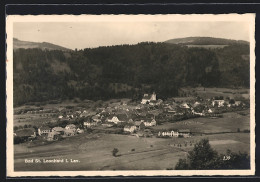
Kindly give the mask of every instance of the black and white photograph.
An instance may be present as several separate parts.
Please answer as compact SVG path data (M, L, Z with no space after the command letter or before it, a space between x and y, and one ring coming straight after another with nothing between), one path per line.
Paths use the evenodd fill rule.
M13 15L7 16L6 32L7 36L7 58L6 62L7 78L7 176L48 176L52 175L67 176L95 176L140 175L144 176L163 175L171 176L184 175L253 175L255 171L255 20L255 14L224 14L214 15L210 14L172 15L58 15Z

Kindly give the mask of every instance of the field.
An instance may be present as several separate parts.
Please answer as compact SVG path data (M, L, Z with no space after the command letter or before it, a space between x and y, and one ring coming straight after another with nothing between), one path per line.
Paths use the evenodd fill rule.
M209 98L217 96L229 97L232 98L239 97L243 97L247 99L249 99L249 93L250 93L249 89L239 89L221 88L205 88L205 91L204 88L196 87L195 90L199 96L206 97L204 98Z
M193 47L199 48L214 49L219 48L223 48L229 45L186 45L190 48L194 48Z
M241 115L235 112L225 113L224 113L222 118L217 118L213 119L205 117L190 119L173 123L167 122L169 123L163 123L163 125L158 125L152 128L155 130L158 131L165 129L169 130L170 129L189 129L194 133L211 134L218 133L233 132L237 132L237 131L239 127L240 131L248 130L250 129L249 120L249 110L247 110L248 115Z
M59 170L63 171L68 170L118 170L160 170L173 169L179 159L187 157L187 152L193 148L194 144L203 138L208 138L212 147L221 153L225 153L228 148L235 152L241 151L249 153L250 149L249 134L241 131L249 128L249 115L243 116L236 113L225 113L223 118L212 119L206 118L199 118L173 123L168 123L154 127L153 130L160 130L164 127L171 128L184 128L195 129L199 132L207 133L202 135L196 135L189 138L157 138L154 136L150 138L139 138L135 136L99 133L85 133L59 141L44 145L35 147L25 143L24 144L14 145L14 163L15 171L52 171ZM43 163L43 159L67 159L69 163ZM40 159L42 163L25 163L25 159ZM112 150L117 147L119 151L116 158L112 154ZM237 128L240 128L241 132L237 133ZM179 143L183 147L176 147Z

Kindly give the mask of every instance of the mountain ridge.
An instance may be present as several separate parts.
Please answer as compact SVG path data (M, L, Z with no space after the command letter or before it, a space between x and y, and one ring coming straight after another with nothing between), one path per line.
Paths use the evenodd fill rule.
M58 45L52 43L46 42L37 42L23 41L16 38L13 38L13 48L16 52L16 50L21 48L28 49L38 48L44 50L56 50L67 51L71 51L71 49Z
M190 45L226 45L243 44L248 44L249 46L249 42L248 41L240 40L227 39L223 38L209 37L183 37L185 38L180 38L170 39L163 42L173 44Z

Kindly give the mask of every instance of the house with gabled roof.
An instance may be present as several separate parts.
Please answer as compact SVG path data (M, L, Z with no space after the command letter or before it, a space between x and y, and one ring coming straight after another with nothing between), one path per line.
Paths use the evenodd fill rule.
M41 137L41 135L47 136L49 132L50 133L51 132L51 128L50 128L47 126L40 126L42 127L38 128L38 133Z
M156 120L153 118L148 118L144 121L144 125L147 127L156 126Z
M112 122L116 124L123 122L127 122L128 120L128 118L126 114L117 114L119 115L109 116L107 119L108 122Z

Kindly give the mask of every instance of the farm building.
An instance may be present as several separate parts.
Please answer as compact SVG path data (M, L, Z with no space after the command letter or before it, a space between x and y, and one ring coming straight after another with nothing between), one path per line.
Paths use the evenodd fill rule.
M158 137L178 137L179 136L179 132L177 131L172 130L170 131L164 131L160 132L159 130L158 134Z
M133 125L126 125L124 128L124 132L128 132L133 133L135 130L136 132L137 127Z
M50 128L46 126L40 126L42 127L38 128L38 133L41 137L43 135L47 136L49 132L50 133L51 132L51 128Z

